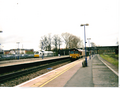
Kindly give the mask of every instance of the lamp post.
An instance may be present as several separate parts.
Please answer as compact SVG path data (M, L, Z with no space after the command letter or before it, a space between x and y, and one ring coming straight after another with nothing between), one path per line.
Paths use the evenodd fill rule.
M19 43L21 42L16 42L18 45L18 53L17 51L18 57L18 61L19 59Z
M87 38L87 39L89 43L89 59L91 59L90 50L90 42L91 38Z
M89 24L82 24L79 26L84 26L84 34L85 46L85 66L87 66L87 60L86 49L86 45L87 41L86 43L86 37L85 26L89 26Z

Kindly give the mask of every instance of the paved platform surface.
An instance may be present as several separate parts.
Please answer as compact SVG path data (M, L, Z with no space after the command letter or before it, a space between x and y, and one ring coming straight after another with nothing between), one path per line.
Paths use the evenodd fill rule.
M118 81L119 79L117 75L106 66L105 67L105 63L104 65L103 62L99 59L99 55L95 55L95 56L92 60L88 60L88 67L81 68L73 75L75 76L72 76L70 80L66 83L64 87L117 87L119 86Z
M118 74L117 76L118 72L117 68L114 72L105 65L102 61L105 61L97 54L93 56L92 59L87 58L88 60L88 67L82 67L82 60L83 62L84 58L78 60L74 62L57 69L50 72L44 75L40 76L39 76L36 78L26 82L15 87L117 87L119 86L118 81L119 79ZM117 74L114 73L115 71Z
M77 71L70 79L64 86L65 87L94 87L93 81L92 70L92 60L88 60L87 63L88 61L88 67L82 67L77 70Z

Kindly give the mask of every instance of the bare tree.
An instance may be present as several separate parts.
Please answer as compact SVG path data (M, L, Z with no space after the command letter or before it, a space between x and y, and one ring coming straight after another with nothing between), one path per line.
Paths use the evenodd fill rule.
M69 47L70 37L71 34L66 32L67 33L63 33L61 34L64 40L66 45L66 49Z
M73 43L74 43L74 47L77 48L78 48L78 44L80 41L80 39L76 36L74 36Z
M71 35L70 38L70 43L69 41L70 48L79 48L80 46L80 42L81 42L79 37L75 36L76 35Z
M48 49L50 52L51 48L51 42L52 38L50 32L48 35Z
M43 35L45 36L41 37L40 44L40 48L43 49L47 50L48 40L47 41L47 36Z
M57 50L58 42L59 38L58 35L54 35L53 38L52 44L54 45L55 49L56 50Z
M69 48L79 48L81 46L81 42L80 38L76 36L66 32L67 33L62 33L62 36L64 40L66 45L66 49Z
M51 50L51 42L52 38L50 32L47 37L45 34L42 38L41 36L40 45L41 50L42 49L42 45L45 50Z
M59 36L58 41L59 48L60 50L60 46L62 45L62 40Z
M57 51L59 45L59 49L61 44L62 46L62 42L63 42L61 38L57 35L54 35L52 38L50 33L49 35L48 33L48 36L45 36L45 34L42 38L41 36L40 45L41 50L43 48L45 50L51 50L51 45L54 45L54 49ZM66 49L69 48L75 48L73 47L78 48L81 46L81 42L82 42L79 37L76 36L66 32L67 33L63 33L61 34L64 40L66 45Z

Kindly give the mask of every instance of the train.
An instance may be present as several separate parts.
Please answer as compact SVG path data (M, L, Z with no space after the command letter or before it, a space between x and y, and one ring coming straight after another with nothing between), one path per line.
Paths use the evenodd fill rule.
M51 57L55 54L51 51L38 51L34 52L34 58L38 58L42 57L42 55L46 57Z
M74 61L85 56L85 50L78 49L76 48L72 48L74 49L70 49L70 54L69 52L70 60L70 61Z

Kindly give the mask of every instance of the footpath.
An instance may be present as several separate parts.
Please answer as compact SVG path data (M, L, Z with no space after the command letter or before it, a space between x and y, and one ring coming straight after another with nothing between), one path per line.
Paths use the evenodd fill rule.
M100 54L96 54L92 59L88 60L88 66L86 67L79 68L78 70L71 78L64 86L65 87L119 87L119 78L118 71L115 73L109 68L105 65L102 59L99 55Z

